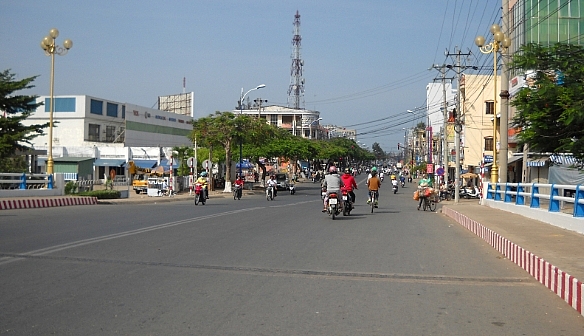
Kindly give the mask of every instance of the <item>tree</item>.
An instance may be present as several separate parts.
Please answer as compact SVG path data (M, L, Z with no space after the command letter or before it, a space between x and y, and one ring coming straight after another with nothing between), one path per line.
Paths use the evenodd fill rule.
M38 96L24 95L14 95L15 92L35 87L31 83L35 80L37 76L30 77L20 80L16 80L14 75L8 69L0 73L0 111L4 111L4 115L0 117L0 171L7 172L21 172L27 169L26 162L22 157L15 156L18 151L25 151L31 148L31 141L38 136L44 134L43 130L49 126L49 123L25 126L22 122L28 118L42 103L35 103Z
M518 136L520 144L528 144L531 150L543 152L570 152L579 159L584 159L584 47L580 46L559 43L551 46L545 46L538 44L528 44L522 47L518 53L514 55L510 68L524 72L530 70L535 71L528 81L529 87L522 88L510 103L518 109L513 121L513 126L520 130Z
M384 159L386 158L386 154L383 150L379 144L380 143L375 142L374 144L373 142L372 149L373 153L378 160L380 159Z

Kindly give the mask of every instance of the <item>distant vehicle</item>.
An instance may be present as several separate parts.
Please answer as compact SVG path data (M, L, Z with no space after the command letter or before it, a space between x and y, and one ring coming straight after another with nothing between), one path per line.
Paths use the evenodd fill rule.
M277 185L277 189L280 190L287 190L289 182L288 183L287 175L282 173L277 173L276 175L275 173L275 178Z

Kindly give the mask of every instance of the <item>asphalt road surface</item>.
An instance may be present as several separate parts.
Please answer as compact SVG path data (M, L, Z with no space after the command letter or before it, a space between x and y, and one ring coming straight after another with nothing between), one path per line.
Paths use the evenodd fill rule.
M382 185L379 209L372 214L366 205L361 174L356 208L351 216L332 219L323 213L318 184L298 183L296 196L280 191L275 201L266 201L264 194L246 195L238 202L231 197L213 198L204 206L185 201L152 204L100 205L2 211L0 215L0 335L377 335L584 335L584 319L560 299L471 233L438 213L417 211L411 183L394 195L388 182Z

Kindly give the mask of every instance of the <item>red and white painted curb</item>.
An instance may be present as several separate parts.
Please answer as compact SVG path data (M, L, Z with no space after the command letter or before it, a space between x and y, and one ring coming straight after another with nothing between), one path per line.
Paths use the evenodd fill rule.
M60 207L58 206L85 205L91 205L98 204L97 197L56 197L54 198L47 198L37 199L33 198L27 199L20 199L0 200L0 210L31 208Z
M584 289L582 282L541 258L505 238L474 220L448 207L443 207L442 212L484 240L507 258L522 268L541 283L560 297L573 308L583 315Z

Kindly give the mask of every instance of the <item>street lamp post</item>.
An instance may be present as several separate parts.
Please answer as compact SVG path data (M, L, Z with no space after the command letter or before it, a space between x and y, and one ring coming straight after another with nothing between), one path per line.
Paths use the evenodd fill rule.
M309 130L310 134L309 135L309 139L312 139L312 125L317 122L318 122L323 119L321 118L319 118L311 122L309 126ZM318 139L318 136L316 136L316 139Z
M497 52L501 52L501 48L508 48L511 44L511 39L505 36L499 25L493 24L490 28L490 30L493 35L493 41L485 45L485 39L482 35L475 38L475 43L479 48L482 53L487 54L492 53L494 61L494 81L493 85L494 87L493 116L493 163L491 169L491 181L494 190L495 188L494 184L498 182L497 150L496 146L497 142L497 115L496 111L497 101ZM507 133L505 130L505 137Z
M53 124L54 102L54 73L55 55L63 55L67 54L68 50L72 48L73 44L70 39L65 39L62 47L56 44L56 39L60 33L56 28L52 28L47 36L44 37L40 44L41 47L47 56L51 56L50 94L49 135L47 165L46 170L47 174L52 175L54 171L53 170L52 142L53 138Z
M241 89L240 104L239 103L240 109L240 116L242 115L243 111L243 103L244 99L247 95L249 92L263 88L267 85L261 84L256 87L252 89L248 90L244 95L244 90L243 88ZM240 133L239 140L239 170L238 172L241 177L242 175L242 138Z

